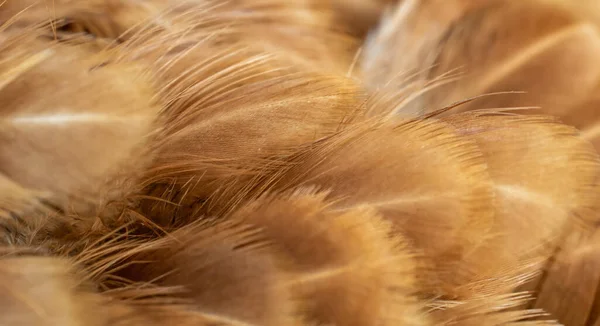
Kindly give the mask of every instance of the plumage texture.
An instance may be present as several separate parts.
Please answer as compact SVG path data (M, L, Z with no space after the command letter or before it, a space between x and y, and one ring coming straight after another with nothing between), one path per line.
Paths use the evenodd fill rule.
M455 78L428 89L396 113L415 114L424 113L464 99L487 93L502 92L514 92L509 94L482 97L460 107L465 111L476 108L539 107L529 113L543 113L559 117L564 122L582 129L584 133L595 128L598 118L593 99L597 93L600 71L596 59L600 52L600 35L594 22L560 5L560 1L530 0L521 1L499 0L475 1L404 1L393 14L386 18L377 32L371 36L362 62L364 78L372 89L390 83L405 87L411 84L428 85L449 74ZM396 78L397 73L414 70L415 74L411 79ZM592 140L597 136L591 136L587 139ZM400 52L404 47L410 50Z
M99 0L7 1L0 5L0 101L3 127L0 134L0 284L6 295L0 299L0 325L213 325L232 326L285 325L490 325L558 325L585 325L597 322L596 216L599 200L600 159L588 140L595 140L594 91L597 85L597 20L557 0L489 0L319 1L313 0L147 1ZM523 110L540 105L548 117Z
M260 226L266 236L271 239L289 265L287 269L291 276L289 286L293 293L297 293L302 309L307 315L307 321L319 324L359 325L395 325L399 324L426 325L425 317L420 316L419 307L413 297L416 287L414 276L414 263L405 241L393 233L389 223L383 220L368 206L339 211L324 200L326 194L315 194L302 190L286 198L261 198L236 212L232 218L241 218L245 223Z
M160 107L151 97L154 92L152 83L145 78L140 66L107 64L108 58L96 55L85 48L37 41L32 36L7 33L1 56L4 81L0 93L4 107L1 120L0 145L3 154L0 159L0 168L6 181L2 184L17 190L6 192L7 196L17 196L21 192L27 192L28 201L38 202L41 207L79 212L96 209L103 202L121 197L136 177L140 166L149 163L147 157L151 152L147 145L158 127L157 121ZM5 200L1 211L18 215L25 212L25 208L19 206L19 200Z

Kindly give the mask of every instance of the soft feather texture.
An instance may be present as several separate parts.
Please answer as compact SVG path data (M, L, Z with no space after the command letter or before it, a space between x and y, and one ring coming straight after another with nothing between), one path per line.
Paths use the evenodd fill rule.
M256 325L294 325L298 324L289 292L285 285L288 279L279 267L275 256L268 251L268 237L263 237L259 230L232 220L225 222L213 222L208 221L180 229L159 240L145 244L143 249L133 248L116 256L122 256L122 267L114 268L117 279L122 279L137 283L153 283L168 287L182 287L181 291L172 295L192 302L195 311L219 320L233 324Z
M547 311L566 325L593 325L598 322L597 308L598 284L600 284L600 275L598 265L598 231L583 232L574 228L570 233L553 260L549 265L542 279L536 282L538 294L533 306Z
M0 323L6 325L24 326L29 325L33 326L50 324L61 325L106 325L106 315L98 311L89 310L97 303L93 296L83 295L84 291L77 289L82 286L77 283L76 274L69 261L53 258L31 257L3 257L0 261L0 287L2 291Z
M558 123L549 117L531 116L520 116L504 112L474 111L442 118L457 128L461 134L467 135L476 141L486 159L496 195L494 225L490 231L494 238L469 254L469 264L476 270L474 274L481 284L490 287L497 281L501 287L505 281L494 274L501 272L506 276L511 269L515 274L509 277L509 284L522 274L535 272L550 255L564 235L564 230L574 224L587 225L594 223L598 189L597 182L599 177L598 158L593 148L587 143L578 138L576 130ZM569 167L575 165L579 166L578 171L572 171Z
M336 209L343 211L366 205L376 208L387 219L393 222L398 232L405 233L431 259L446 294L449 278L460 278L461 268L455 264L485 237L492 224L493 213L492 209L493 197L490 179L483 159L475 143L458 135L451 127L442 122L431 120L409 120L395 123L365 122L322 141L298 155L292 168L285 172L275 186L285 188L297 185L314 185L331 190L331 196L336 199ZM424 281L430 286L437 287L434 276L428 275Z
M30 201L41 201L43 205L55 209L80 211L94 208L109 200L122 197L137 174L138 165L147 164L148 143L158 126L157 120L160 107L151 97L153 86L143 75L142 70L132 65L121 65L105 64L110 57L95 57L84 48L57 44L46 48L44 43L7 34L8 38L4 44L1 57L4 80L0 93L4 107L1 120L0 145L3 154L0 158L0 168L6 185L17 190L6 194L11 197L20 196L19 192L28 191ZM19 215L24 210L7 203L1 210Z
M1 316L11 324L43 324L61 320L69 324L116 325L549 325L542 311L525 309L529 296L518 292L525 282L542 272L542 264L560 249L539 284L540 298L530 307L549 308L557 319L576 324L595 319L594 290L576 279L597 280L586 268L594 258L588 227L595 224L599 164L597 155L575 130L549 117L517 115L502 109L455 114L507 96L478 96L497 89L471 84L457 93L448 92L468 79L457 79L454 67L465 37L449 37L449 52L430 51L451 24L475 32L464 20L487 17L491 8L497 8L480 32L509 29L499 17L531 10L533 18L555 17L552 22L526 29L516 48L524 54L540 31L564 35L593 57L595 29L570 12L534 1L507 4L503 1L403 1L367 43L361 65L356 63L360 36L382 9L383 2L249 1L128 1L112 0L8 2L0 8L0 18L5 23L0 31L0 93L8 126L0 134L4 151L0 181L0 283L14 295L3 297L13 309ZM481 70L492 70L486 62L511 57L504 44L482 59ZM571 295L556 299L563 281L584 299L576 310ZM546 60L547 65L568 61L572 52L557 50ZM537 85L539 69L531 68L520 87ZM594 80L594 65L584 58L578 63ZM427 53L446 66L432 69ZM560 105L568 92L547 97ZM351 12L360 14L361 23L348 23ZM427 102L443 92L449 101ZM563 87L565 91L592 90L582 81L581 89ZM565 73L559 81L572 85Z
M462 106L460 110L466 111L476 108L526 107L530 106L541 107L541 112L559 117L566 123L585 129L595 125L598 115L596 108L591 104L584 104L596 93L600 75L600 66L595 62L600 52L600 35L594 23L551 1L537 0L514 1L504 0L482 1L447 1L443 6L449 6L450 10L441 9L435 1L406 1L395 11L394 15L387 18L377 32L373 34L366 47L362 65L365 78L370 87L378 87L391 83L405 85L408 80L397 80L395 74L411 69L417 72L412 82L420 85L429 83L450 72L461 72L457 80L445 83L423 93L396 113L412 114L430 111L463 99L486 93L517 91L524 93L482 97ZM406 47L409 51L399 52Z
M413 296L416 291L414 263L405 241L391 232L390 224L382 219L369 206L340 211L325 201L326 194L314 194L310 191L300 190L288 197L278 198L270 196L263 197L234 213L232 218L239 218L247 223L259 226L279 250L289 265L288 271L291 275L289 287L296 293L307 316L307 321L319 324L354 325L427 325L426 318L419 313L419 306Z
M439 325L453 325L476 326L480 325L491 326L511 325L518 326L562 325L555 321L547 320L547 314L538 309L532 309L526 310L514 309L533 299L526 293L515 293L506 295L485 296L468 302L438 302L433 305L435 309L432 313L434 319L438 321Z

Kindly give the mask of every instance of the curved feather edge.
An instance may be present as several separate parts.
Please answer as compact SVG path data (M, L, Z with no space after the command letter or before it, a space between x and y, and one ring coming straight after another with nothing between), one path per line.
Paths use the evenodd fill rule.
M395 232L403 234L412 241L431 261L433 272L419 273L427 290L439 294L449 294L455 281L464 277L460 264L462 257L485 240L493 221L493 195L489 176L485 162L476 144L466 137L461 136L448 124L433 120L378 121L374 120L358 124L300 151L293 161L293 165L281 174L280 178L273 183L273 189L288 189L300 186L315 186L331 191L331 197L335 202L334 208L342 213L366 205L375 209L385 218L393 223Z
M350 325L428 325L427 319L416 300L415 263L408 245L398 234L393 234L390 223L381 219L375 211L366 206L340 212L335 210L332 202L326 201L327 193L319 193L312 189L298 189L286 195L266 195L248 204L232 214L232 218L257 226L274 245L288 263L287 271L291 276L289 286L303 307L308 323Z
M1 117L0 147L4 154L0 158L0 169L4 179L22 188L44 196L31 200L47 203L46 208L81 212L93 210L112 198L119 197L131 187L137 173L150 159L145 147L159 126L157 122L160 107L152 98L154 90L151 82L143 78L141 69L132 65L101 65L109 58L95 56L84 47L47 43L33 38L40 32L32 28L14 33L5 33L5 37L17 39L4 44L0 54L2 61L0 69L5 77L0 89L0 97L5 108ZM2 207L6 211L12 211L11 207Z
M476 276L486 280L485 286L493 290L494 273L514 270L515 275L534 273L548 259L570 230L590 228L596 222L595 213L599 201L598 182L600 175L600 161L592 146L580 137L578 131L547 116L523 116L500 111L482 110L448 116L441 119L454 126L459 133L470 137L476 141L486 159L496 194L495 211L495 223L490 232L495 235L488 243L470 254L468 265L477 266ZM518 279L511 279L515 286L523 282ZM486 293L482 289L476 288L478 293Z
M487 326L502 326L506 325L517 326L532 326L553 325L557 326L562 325L557 322L552 320L547 320L547 314L541 310L537 309L522 310L517 307L532 299L527 293L514 293L504 295L488 296L463 302L437 302L432 305L432 316L437 321L436 325Z

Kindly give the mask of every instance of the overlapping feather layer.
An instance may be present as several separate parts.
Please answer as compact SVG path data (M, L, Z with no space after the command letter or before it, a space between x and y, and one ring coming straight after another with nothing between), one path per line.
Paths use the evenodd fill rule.
M565 242L578 252L561 258L583 265L594 243L586 231L595 221L600 163L596 150L577 130L548 115L528 114L507 107L545 100L556 105L548 113L569 109L570 91L589 92L591 83L575 87L565 73L552 85L526 55L512 59L503 45L474 65L478 82L464 83L450 74L428 79L416 74L404 78L400 74L432 64L427 54L453 21L483 7L445 2L450 10L434 10L433 2L405 0L373 35L360 56L358 37L381 10L382 1L362 4L336 1L136 1L102 0L37 2L7 0L0 8L0 97L2 102L0 137L0 283L5 293L0 299L1 325L419 325L556 325L541 309L556 304L545 295L529 310L530 293L524 292ZM547 49L526 39L540 36L536 25L522 33L524 54L541 54L552 68L569 58L563 42L583 43L590 58L595 52L595 28L564 15L545 28ZM519 88L550 86L519 102L513 99L491 107L475 97L514 81ZM452 48L435 58L449 71L471 51L457 40L446 41ZM596 66L582 60L572 63L588 73L579 80L594 80ZM520 13L522 9L496 1L497 15ZM429 36L415 37L433 19L442 28ZM344 25L350 15L362 12L364 25ZM513 78L512 71L522 63L531 79ZM547 17L551 8L529 1L526 5ZM510 64L498 63L500 72L488 64L507 56ZM552 292L554 283L545 281L540 293ZM562 259L551 266L559 279ZM494 30L498 20L485 21Z

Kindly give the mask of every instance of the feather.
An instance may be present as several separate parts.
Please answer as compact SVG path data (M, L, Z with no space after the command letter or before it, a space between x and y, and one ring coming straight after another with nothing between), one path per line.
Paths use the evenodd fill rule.
M389 223L382 220L374 211L365 206L342 212L335 211L325 200L327 193L315 193L311 190L296 190L289 196L265 196L249 204L233 214L232 218L239 218L245 222L259 227L281 252L289 263L288 271L292 276L290 284L292 292L303 305L308 324L363 325L427 325L426 318L419 310L419 306L414 297L416 290L413 258L404 241L397 235L392 235Z
M566 122L577 127L583 127L596 119L595 107L580 105L596 91L600 76L600 66L595 63L600 51L600 38L596 27L590 22L555 4L539 0L514 1L494 0L473 9L458 1L448 3L458 3L459 15L449 15L454 19L446 19L447 14L444 10L441 18L432 15L437 12L435 8L420 11L416 1L409 1L384 23L367 47L363 68L368 84L374 86L394 82L394 74L416 68L418 84L425 85L455 69L461 69L465 72L457 81L449 82L424 92L411 103L395 109L406 114L423 113L440 108L463 99L487 93L514 91L520 91L524 93L481 97L460 107L460 112L477 108L490 108L536 106L542 108L541 113L557 116ZM400 56L393 55L403 48L412 49ZM419 24L427 24L423 32ZM399 87L408 82L400 80Z
M101 65L107 58L93 58L85 47L58 45L47 47L48 43L24 39L18 33L11 42L6 42L0 54L1 62L0 67L4 82L0 89L0 99L3 104L0 137L0 169L6 184L12 184L35 195L28 200L37 201L43 200L52 208L80 210L92 209L100 202L118 196L127 189L129 179L134 179L137 169L147 161L145 146L157 127L156 121L160 107L151 99L154 91L151 83L142 76L142 71L133 65ZM13 211L10 206L2 207L2 211Z
M242 43L258 50L281 55L287 61L308 69L316 68L320 71L334 72L338 74L345 74L353 59L355 52L360 45L357 39L347 33L345 26L338 23L340 17L338 13L339 6L335 6L333 1L299 0L292 1L272 0L249 1L245 0L236 0L227 2L217 1L207 2L216 4L202 11L201 16L210 18L215 25L223 25L232 32L222 41L228 43ZM179 1L167 0L160 1L163 7L176 13L194 11L198 8L205 6L206 1L191 0L181 5ZM201 28L206 30L207 26L205 23Z
M332 9L333 7L337 15L336 16L333 22L346 28L349 34L363 38L372 28L378 24L381 15L390 7L398 1L392 0L330 0Z
M299 0L172 1L64 0L45 2L7 0L0 8L0 99L4 106L0 140L0 264L0 284L9 294L0 299L0 324L139 325L433 325L556 325L543 319L545 308L564 322L580 325L595 322L597 273L593 272L595 238L586 227L596 224L599 157L577 131L548 117L515 115L506 110L455 112L485 105L545 104L544 110L584 129L583 138L594 141L594 92L599 84L594 58L598 53L596 23L548 0L512 2L505 0L404 0L368 39L364 56L359 59L358 40L382 12L385 0L358 2ZM522 96L478 96L514 87L531 91ZM528 307L529 296L515 291L523 284L537 289L541 297ZM541 278L527 283L555 251L557 255ZM527 15L531 25L505 24ZM457 78L457 66L467 63L465 78ZM353 72L356 60L362 60L360 72ZM490 46L486 40L496 32L498 37ZM433 311L422 311L429 301Z
M173 53L152 51L156 41L163 42L163 37L159 36L129 47L122 59L123 62L143 60L161 87L159 95L163 102L167 103L161 116L166 120L166 127L157 138L156 160L148 171L143 184L152 196L163 198L178 205L183 216L194 216L185 212L188 206L210 215L221 215L224 209L233 209L248 188L257 185L257 179L269 174L281 165L285 156L294 152L296 147L331 134L360 115L363 92L355 82L344 77L293 71L265 54L251 54L235 46L226 46L218 49L201 45L179 49ZM162 203L150 204L146 216L172 216L164 213L150 213L155 209L175 210L179 208ZM172 41L178 42L176 33Z
M181 287L180 291L170 294L170 297L184 299L192 310L203 316L235 325L296 325L295 306L285 285L287 278L280 270L277 260L270 252L268 243L258 230L233 220L222 222L204 220L173 232L159 239L138 245L134 242L124 245L124 250L115 251L116 243L90 250L79 258L85 262L104 250L114 251L91 264L87 263L95 274L103 276L103 283L116 291L139 284L154 284L161 287L174 288ZM138 296L134 290L130 295Z
M0 11L0 21L14 20L13 25L20 26L51 22L47 28L47 35L63 39L81 36L93 39L99 38L114 44L148 35L148 33L165 32L193 42L194 37L212 35L213 45L243 45L256 51L267 51L297 65L308 69L345 74L359 45L357 40L332 26L333 9L313 1L291 1L272 0L250 1L191 0L183 1L161 0L142 1L106 0L89 0L83 1L63 0L50 2L33 0L21 1L8 0Z
M135 303L113 300L96 292L90 285L83 281L81 272L70 260L58 258L25 256L21 257L3 257L0 261L0 287L3 291L0 319L0 324L20 326L57 325L90 326L131 325L156 326L173 323L184 326L192 325L199 326L217 325L222 326L236 326L240 325L222 321L210 316L205 316L188 310L185 305L175 304L170 305L141 302Z
M11 27L21 28L42 23L48 23L48 28L51 29L52 36L60 36L71 33L87 35L102 38L118 38L135 26L140 24L149 17L159 14L159 10L149 2L112 0L87 0L83 1L73 0L5 0L0 7L0 23L11 22Z
M543 309L566 325L573 326L593 325L598 322L597 311L598 307L597 296L600 279L598 255L598 231L585 231L575 228L570 228L566 238L550 263L544 275L534 283L537 291L537 300L532 304L535 308Z
M437 325L486 326L502 326L506 325L517 326L549 326L553 325L557 326L562 325L555 321L547 319L547 314L540 310L536 309L518 309L524 302L531 301L532 298L526 293L512 293L512 294L481 297L470 301L462 302L437 302L433 304L432 316L437 321Z
M331 191L331 197L336 200L335 208L340 211L348 211L366 204L375 208L387 219L392 221L396 230L406 235L431 261L436 274L424 273L423 281L430 291L446 293L453 287L452 283L462 277L462 270L457 264L468 251L484 239L493 220L493 196L490 179L482 156L476 144L465 137L461 137L447 123L431 120L409 120L396 123L364 122L323 140L300 152L295 159L293 165L274 186L275 189L285 189L289 187L314 185ZM435 277L441 278L439 285Z
M477 0L473 1L465 0L403 0L392 10L386 12L377 28L369 34L365 42L360 67L360 75L370 90L389 89L395 92L412 84L417 90L425 87L429 81L427 77L431 75L430 71L435 66L438 54L438 44L450 26L468 11L473 10L491 1L489 0ZM436 109L443 106L432 107L422 99L423 95L402 107L402 113L413 115L419 115L425 108ZM447 72L461 67L441 67ZM375 107L380 110L386 107Z
M476 275L486 287L492 287L495 282L501 280L495 273L512 270L513 276L509 278L512 282L522 274L526 275L540 269L542 263L550 257L564 235L565 229L576 223L589 226L595 222L595 211L599 202L597 181L600 176L598 155L588 143L580 139L576 129L558 123L550 117L538 116L522 116L490 111L474 111L442 118L456 127L459 132L476 140L486 159L496 195L495 212L495 225L490 232L497 236L486 245L471 253L468 264L476 267ZM477 293L486 293L482 289Z
M101 311L88 309L96 303L93 296L84 295L78 288L82 286L77 281L69 262L58 258L30 257L3 257L0 261L0 287L3 293L0 299L0 324L5 325L26 326L51 325L82 325L101 326L106 325L106 316Z

